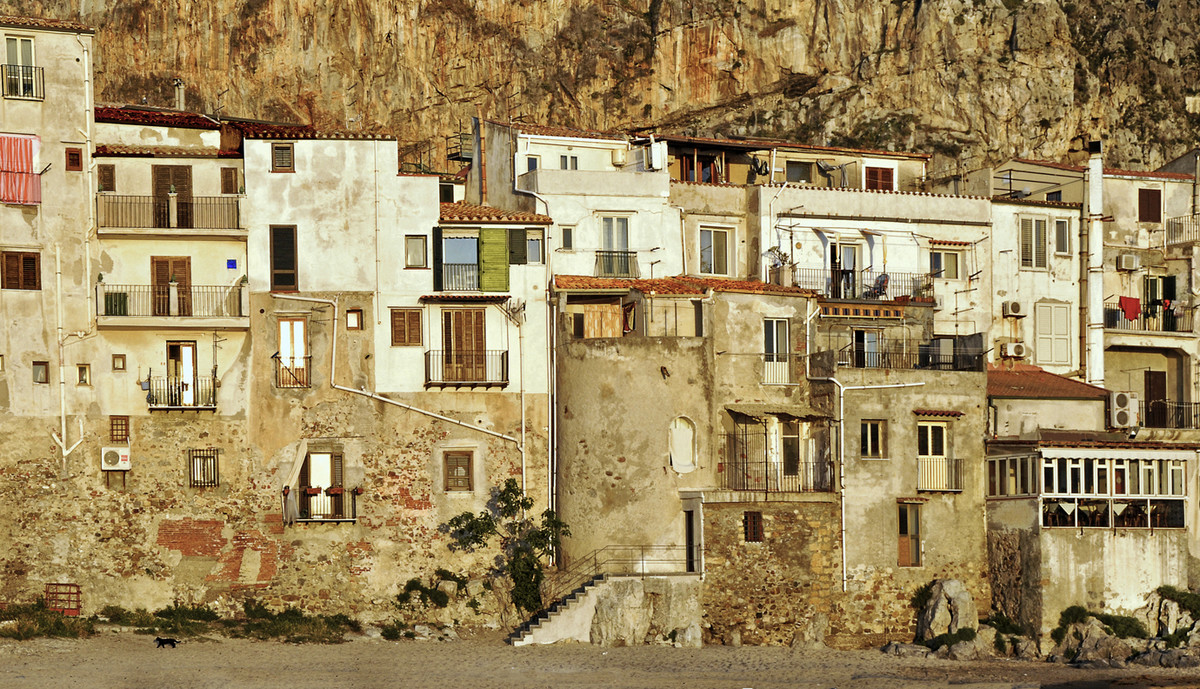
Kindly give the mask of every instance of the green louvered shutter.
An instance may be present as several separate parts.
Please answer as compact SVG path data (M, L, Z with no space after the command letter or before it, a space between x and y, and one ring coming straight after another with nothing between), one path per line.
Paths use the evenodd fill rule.
M487 292L500 292L507 291L509 286L508 251L508 233L506 229L500 228L481 228L479 235L479 258L480 290Z
M515 265L522 265L527 263L527 253L526 230L522 229L512 229L508 230L509 247L509 263Z

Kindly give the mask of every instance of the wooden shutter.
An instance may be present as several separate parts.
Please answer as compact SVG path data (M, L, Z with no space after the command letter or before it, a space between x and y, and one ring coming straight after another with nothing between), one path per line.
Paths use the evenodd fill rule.
M1036 220L1034 223L1035 230L1034 235L1034 267L1043 268L1047 266L1047 224L1045 220Z
M432 257L433 291L441 291L443 288L443 272L442 261L443 245L442 230L439 226L432 228Z
M1053 359L1054 342L1053 337L1054 328L1053 321L1054 317L1052 304L1036 304L1034 313L1035 323L1035 339L1034 343L1036 360L1040 363L1051 363Z
M221 168L221 194L235 194L239 193L238 180L238 172L236 168L230 167Z
M293 144L272 144L273 171L294 171L293 148Z
M172 183L171 179L170 166L152 165L152 192L154 199L154 215L155 227L162 228L170 227L169 208L169 194Z
M525 229L508 229L509 251L509 264L518 265L526 264L528 260L526 237L527 234Z
M271 226L271 290L293 291L298 289L296 230L294 226Z
M421 346L423 339L421 325L421 311L417 309L393 309L391 313L392 346Z
M191 166L172 166L172 183L176 189L177 212L177 227L184 228L193 228L192 187L192 173Z
M3 257L3 289L20 289L21 281L21 254L14 252L4 252Z
M300 487L306 487L310 485L310 455L306 455L302 465L299 479Z
M65 166L67 171L82 171L83 162L82 161L82 152L80 148L70 147L65 149L65 157L66 155Z
M500 292L507 291L509 287L508 232L502 228L482 228L479 234L479 258L480 290L487 292Z
M99 187L101 191L116 192L115 175L115 166L111 164L102 164L97 166Z
M25 253L21 255L21 289L30 290L40 290L40 277L39 254L35 253Z
M1139 222L1151 222L1156 223L1161 222L1161 190L1157 189L1139 189L1138 196Z
M1020 221L1020 267L1033 267L1033 246L1034 242L1033 233L1033 220L1028 218L1022 218Z

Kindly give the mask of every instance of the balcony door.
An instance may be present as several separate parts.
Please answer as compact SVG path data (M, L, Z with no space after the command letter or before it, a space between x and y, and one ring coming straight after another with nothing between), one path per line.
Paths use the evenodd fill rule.
M173 192L176 194L177 212L175 228L192 228L192 180L191 167L184 165L153 165L152 170L152 181L155 215L155 226L161 228L171 227L169 194Z
M601 276L618 277L634 277L634 268L632 256L629 251L629 217L608 216L602 218L602 247L600 272Z
M854 367L859 368L874 368L881 367L882 361L880 342L880 332L875 330L854 330Z
M767 384L785 384L790 383L788 320L784 319L764 319L764 377L763 382Z
M443 334L444 376L446 381L475 382L482 382L486 380L484 309L452 309L443 311Z
M1144 389L1145 411L1143 423L1146 427L1157 428L1168 427L1167 392L1166 371L1160 371L1146 370L1144 374Z
M182 316L190 316L192 312L190 273L190 257L151 257L152 296L153 316L172 316L171 307L170 282L176 282L178 303L175 315Z
M196 342L173 341L167 343L167 394L169 398L168 402L169 406L193 406L195 402L196 378Z
M858 297L857 281L858 283L859 253L860 247L856 244L835 244L830 254L831 264L831 294L833 298L853 299Z

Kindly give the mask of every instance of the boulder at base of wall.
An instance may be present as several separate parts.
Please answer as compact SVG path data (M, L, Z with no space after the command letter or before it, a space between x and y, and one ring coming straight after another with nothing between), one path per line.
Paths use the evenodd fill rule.
M881 648L882 652L888 655L893 655L899 657L914 657L923 658L929 656L931 652L929 648L925 646L916 644L907 644L896 642L890 642Z
M943 634L956 632L961 628L976 628L978 624L978 614L974 601L962 582L954 579L934 580L931 588L929 600L918 614L916 637L918 641L925 641Z
M798 625L791 644L792 648L814 648L824 646L825 636L829 625L828 616L823 613L817 613Z
M1055 653L1077 664L1085 664L1089 666L1100 666L1123 667L1126 659L1133 654L1133 648L1129 643L1109 633L1101 621L1091 616L1086 621L1070 625L1062 645L1055 649Z
M1178 668L1193 668L1200 667L1200 657L1184 649L1174 649L1160 650L1152 649L1134 657L1131 662L1139 665L1159 667Z
M650 626L651 611L646 604L643 588L639 580L615 578L606 585L598 588L591 594L597 596L595 611L591 625L590 635L591 643L606 647L618 646L641 645L645 642Z

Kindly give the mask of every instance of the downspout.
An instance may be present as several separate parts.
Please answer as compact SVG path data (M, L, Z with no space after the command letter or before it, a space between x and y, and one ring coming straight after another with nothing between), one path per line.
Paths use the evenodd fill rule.
M331 305L334 310L333 319L334 327L331 333L331 351L330 384L332 388L362 396L424 415L455 425L477 431L498 438L512 442L520 447L520 442L517 438L499 433L486 428L463 422L437 413L400 402L377 394L336 384L335 379L336 353L336 330L339 317L339 311L337 301L333 300L284 294L270 293L273 298Z
M67 458L79 445L83 439L83 424L80 418L80 438L69 448L65 447L66 433L66 400L65 351L62 296L61 252L57 241L55 245L55 261L56 291L55 295L57 324L56 333L58 356L60 416L60 434L51 434L55 442L59 446L61 453L61 477L64 481L68 477L67 464Z
M1091 154L1088 161L1087 180L1088 263L1087 272L1087 308L1086 312L1087 350L1086 376L1088 383L1100 387L1104 387L1105 367L1103 306L1104 249L1103 244L1103 160L1100 142L1090 142L1089 147Z
M374 219L375 280L374 300L377 306L380 302L381 297L380 290L380 263L379 238L380 233L379 214L379 199L378 156L377 156L379 141L375 140L373 144L373 153ZM381 323L380 314L376 312L377 323ZM337 324L335 319L335 331Z
M924 386L925 382L915 383L904 383L877 385L846 386L833 377L811 378L810 381L830 382L836 385L839 391L839 399L838 424L839 428L838 447L839 490L840 514L840 540L842 579L842 591L847 592L848 572L846 549L846 493L844 464L845 460L844 443L845 439L844 410L845 392L855 390L867 390L914 387Z
M96 204L98 200L94 192L94 172L95 166L92 136L94 98L91 74L90 51L76 34L75 39L83 51L83 69L85 89L86 131L83 131L89 163L86 170L85 180L87 185L88 211L88 225L84 235L84 287L87 292L88 316L88 324L89 330L95 322L95 314L94 289L91 281L90 242L92 233L96 231Z

